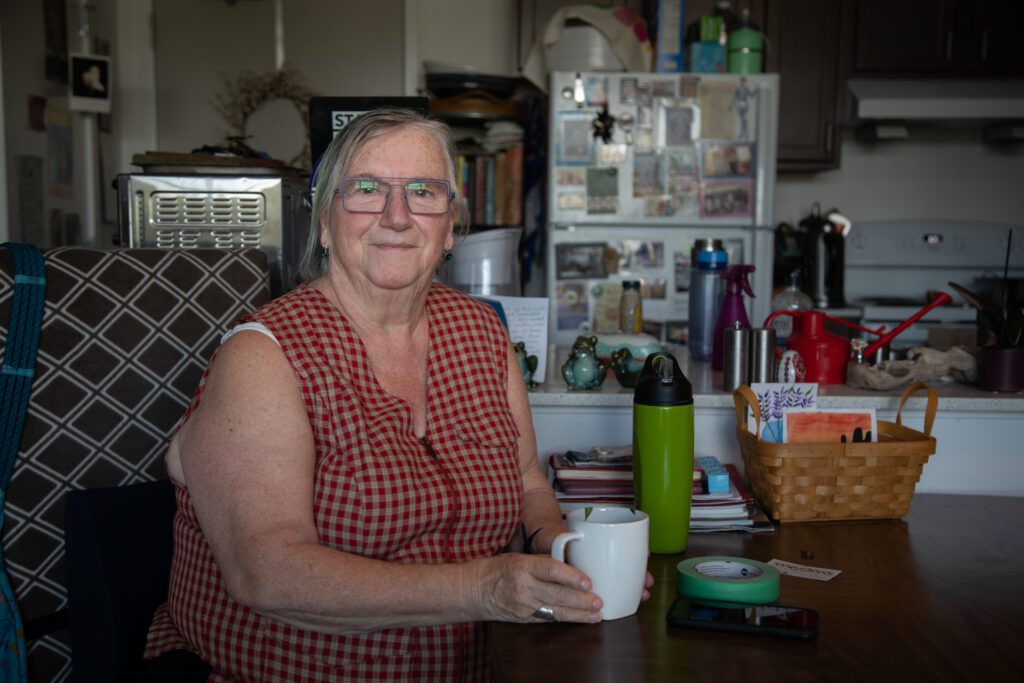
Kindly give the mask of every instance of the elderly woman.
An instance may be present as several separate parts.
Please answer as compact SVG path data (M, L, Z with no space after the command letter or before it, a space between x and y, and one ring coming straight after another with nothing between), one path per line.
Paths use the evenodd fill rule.
M220 347L171 443L165 460L179 498L174 527L175 549L168 603L156 614L146 655L151 658L176 649L196 652L220 680L477 679L489 676L481 624L485 620L597 622L602 605L585 574L543 555L564 527L551 489L539 467L526 390L506 333L490 308L432 281L438 267L452 249L457 212L464 211L455 191L453 152L448 128L412 112L392 109L366 113L350 123L325 152L315 184L313 229L304 265L308 282L253 313ZM536 555L503 551L525 527Z

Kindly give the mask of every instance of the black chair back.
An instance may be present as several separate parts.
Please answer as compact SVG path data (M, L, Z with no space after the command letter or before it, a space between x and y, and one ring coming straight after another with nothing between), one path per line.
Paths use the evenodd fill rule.
M142 657L149 625L157 607L166 600L173 546L172 527L175 505L173 486L167 479L124 486L69 491L66 496L65 519L65 548L73 681L142 681Z

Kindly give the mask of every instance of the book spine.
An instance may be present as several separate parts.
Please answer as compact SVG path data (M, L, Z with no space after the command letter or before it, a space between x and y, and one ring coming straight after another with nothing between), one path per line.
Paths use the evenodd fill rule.
M472 217L473 224L482 225L486 223L486 206L487 192L486 179L487 175L486 171L487 163L486 157L482 155L478 155L474 161L474 203Z
M507 215L507 224L512 225L521 225L523 221L522 209L523 199L523 167L524 159L522 145L517 145L507 149L508 178L509 176L507 204L508 208Z
M483 224L492 225L495 223L495 174L496 161L494 156L486 156L485 171L486 176L485 189L485 211Z
M505 224L507 219L506 212L508 171L507 162L507 155L505 151L500 151L496 154L495 169L495 186L494 199L495 211L494 222L497 224Z

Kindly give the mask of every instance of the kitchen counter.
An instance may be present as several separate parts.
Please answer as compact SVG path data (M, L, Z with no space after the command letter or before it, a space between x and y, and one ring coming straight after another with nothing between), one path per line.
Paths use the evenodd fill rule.
M1024 415L1024 393L999 394L952 382L929 382L940 400L933 433L937 441L937 451L925 468L917 490L932 492L1024 496L1024 451L1019 444ZM545 468L548 454L566 450L587 450L593 446L622 444L631 442L633 390L621 387L610 370L601 390L570 392L561 376L561 367L569 353L569 347L556 347L549 352L545 383L529 392L538 444L538 456ZM675 355L694 390L696 453L716 455L720 460L742 466L735 434L735 412L731 393L721 390L721 373L712 372L708 363L691 362L684 347L667 349ZM881 392L842 385L819 385L818 406L825 408L875 408L880 419L894 421L904 387ZM909 399L903 413L903 423L921 430L926 399L922 392Z
M569 390L561 375L561 367L569 354L569 347L557 347L550 353L545 382L530 392L530 406L632 406L633 390L620 385L610 370L600 390ZM984 391L975 387L954 382L928 382L937 393L943 410L999 412L1024 412L1024 392L1006 394ZM682 370L693 386L695 408L733 408L732 393L722 390L722 373L712 371L709 363L691 361L685 347L667 349L677 358ZM874 408L878 410L896 410L905 386L890 390L879 391L842 385L820 385L818 395L819 406L825 408ZM908 399L906 410L923 410L925 403L924 394Z

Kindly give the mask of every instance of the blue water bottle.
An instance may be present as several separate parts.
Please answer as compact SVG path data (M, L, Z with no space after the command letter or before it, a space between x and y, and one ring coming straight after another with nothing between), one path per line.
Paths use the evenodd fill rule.
M695 262L690 278L688 330L688 341L691 359L699 361L710 361L713 353L714 339L714 330L724 292L724 282L720 277L727 264L728 256L720 240L698 240L694 246Z

